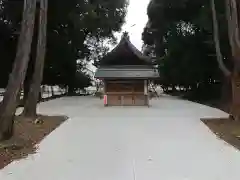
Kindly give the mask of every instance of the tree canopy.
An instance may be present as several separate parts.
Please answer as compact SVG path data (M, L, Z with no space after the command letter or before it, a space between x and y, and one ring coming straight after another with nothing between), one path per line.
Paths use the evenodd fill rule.
M120 31L125 19L126 9L128 4L126 0L118 0L114 1L110 0L72 0L70 1L56 0L49 1L47 40L47 45L46 58L44 70L43 84L68 86L70 89L74 89L76 84L81 84L81 81L87 86L86 80L90 80L86 74L82 73L79 74L79 62L77 65L77 60L92 60L92 57L97 57L96 53L101 54L106 51L106 47L101 45L104 40L109 40L109 42L114 42L114 32ZM15 55L18 36L20 30L21 18L24 0L17 1L11 0L4 0L1 2L0 21L0 51L1 55L0 80L0 87L6 87L8 76L11 71L12 65ZM32 54L28 70L27 77L31 75L34 62L34 54ZM31 49L34 49L34 42ZM81 78L79 77L86 76L86 78ZM80 66L84 66L83 62Z
M212 19L211 5L209 0L152 0L148 7L148 13L149 21L143 32L143 39L148 53L155 57L159 68L161 78L160 83L166 87L182 87L187 91L197 91L198 96L200 92L211 92L211 88L221 84L222 80L222 75L218 66L213 38ZM230 48L228 40L227 22L225 12L225 4L223 0L221 1L217 1L217 16L218 20L221 25L220 30L220 38L222 49L223 58L228 67L231 68L233 64L229 60L231 57ZM214 88L213 93L202 93L205 95L207 94L213 96L219 92L219 85L218 88Z

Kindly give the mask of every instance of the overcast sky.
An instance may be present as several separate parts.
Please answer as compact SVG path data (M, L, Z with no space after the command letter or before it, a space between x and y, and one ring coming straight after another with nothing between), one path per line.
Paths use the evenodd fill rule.
M128 11L126 18L126 23L123 27L123 31L125 31L129 32L131 42L140 50L141 50L143 44L141 38L143 30L148 20L147 13L147 7L150 1L151 0L129 0L129 4ZM121 36L121 34L117 34L118 38L122 37Z
M123 31L124 32L125 31L129 32L131 42L140 50L142 49L143 42L142 41L142 33L145 26L148 20L147 13L147 7L150 1L151 0L129 0L128 12L126 18L126 22L122 28L122 32L120 33L115 34L117 35L119 42ZM94 71L97 69L93 66L94 65L89 64L88 68Z

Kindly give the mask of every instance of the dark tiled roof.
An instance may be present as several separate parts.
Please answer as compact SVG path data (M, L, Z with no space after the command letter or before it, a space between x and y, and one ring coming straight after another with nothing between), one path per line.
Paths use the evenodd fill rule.
M103 64L108 63L117 59L120 57L123 59L127 59L130 61L131 61L131 58L126 54L130 53L136 57L139 61L140 64L151 64L151 58L143 54L130 42L129 37L123 35L122 39L121 40L117 46L110 52L100 61L100 65ZM131 62L129 62L130 63L131 65Z

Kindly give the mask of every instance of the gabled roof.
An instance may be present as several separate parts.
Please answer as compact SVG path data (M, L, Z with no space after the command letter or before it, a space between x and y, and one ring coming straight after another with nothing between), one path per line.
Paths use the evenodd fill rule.
M129 37L127 34L128 33L124 33L121 40L120 40L119 44L100 61L100 65L102 64L106 64L110 63L111 65L111 61L116 61L117 58L125 56L128 56L127 53L131 54L131 56L135 56L139 64L146 65L150 65L151 63L151 58L142 54L134 45L130 42ZM127 58L120 58L122 59L130 61L132 60L132 58L125 57ZM130 63L132 62L128 62Z

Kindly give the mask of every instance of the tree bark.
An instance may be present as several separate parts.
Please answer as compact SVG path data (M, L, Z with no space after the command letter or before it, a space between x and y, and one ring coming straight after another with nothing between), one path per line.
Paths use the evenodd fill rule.
M230 43L232 54L234 65L234 66L231 78L232 82L232 98L231 113L231 117L232 117L236 120L240 120L240 88L239 84L240 80L240 48L239 29L239 14L238 10L239 2L236 2L236 0L226 0L226 12L228 24L229 41Z
M51 97L54 97L55 96L54 89L53 85L51 85Z
M234 56L234 61L235 65L234 67L235 73L239 74L240 72L240 39L239 30L240 32L239 25L239 18L238 5L236 1L237 0L231 0L232 2L232 9L233 25L233 30L235 31L234 34L235 46L236 50L235 52L236 54Z
M232 103L231 112L233 119L237 121L240 121L240 76L233 76L232 79L232 87L233 99Z
M10 139L13 134L13 126L14 118L17 106L17 100L19 92L24 80L26 73L27 67L29 60L29 55L31 50L31 46L33 33L36 5L36 0L25 0L22 23L21 31L19 39L16 57L13 65L13 69L9 79L3 101L1 105L0 114L0 140Z
M38 27L39 21L37 17L39 17L38 7L37 7L35 15L35 22L34 31L32 40L31 51L29 58L28 68L26 74L26 76L24 82L24 96L23 100L24 104L26 103L28 94L29 94L31 83L33 77L34 71L34 67L36 60L37 49L38 33Z
M234 42L233 40L234 36L233 38L232 27L233 26L232 23L231 8L231 4L230 0L226 0L225 3L226 1L225 7L226 5L226 17L228 24L228 37L231 49L232 55L235 54L234 50L233 46L234 48Z
M26 73L26 77L23 84L23 103L25 104L27 100L28 92L29 94L30 83L27 77L28 75L27 71ZM29 65L28 63L28 67L29 69Z
M213 32L215 47L217 58L218 65L220 69L222 72L223 78L222 78L221 97L220 102L219 102L222 109L226 110L228 113L230 110L230 109L232 101L232 90L231 77L232 73L225 65L223 61L223 57L221 52L219 36L219 28L218 24L217 15L216 9L215 0L211 0L212 15L213 23ZM227 14L229 13L228 11ZM232 43L231 41L230 44Z
M34 69L33 77L31 83L29 93L27 97L27 100L25 104L24 111L24 116L28 117L29 118L36 118L37 114L37 104L39 99L39 95L41 90L41 84L43 76L46 47L46 43L47 23L47 18L48 0L40 0L39 24L37 51L37 55L35 64Z
M223 72L224 76L229 77L231 76L231 73L225 65L223 61L223 59L220 46L219 34L219 30L217 16L215 2L215 0L211 0L212 13L213 19L213 29L214 33L213 33L215 45L216 52L218 65L219 65L220 70Z
M228 28L229 40L231 48L232 55L234 64L234 71L236 71L240 72L240 41L239 30L240 32L239 25L239 21L238 17L239 15L238 9L238 5L236 1L237 0L226 0L226 16L228 23Z
M221 93L221 97L220 101L221 109L222 109L227 112L230 112L231 108L232 98L233 97L232 94L232 86L231 77L227 77L223 75L222 80Z

